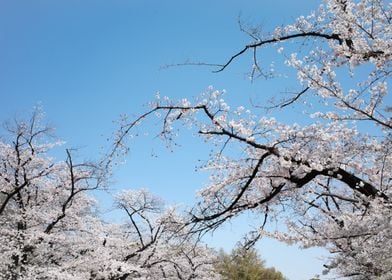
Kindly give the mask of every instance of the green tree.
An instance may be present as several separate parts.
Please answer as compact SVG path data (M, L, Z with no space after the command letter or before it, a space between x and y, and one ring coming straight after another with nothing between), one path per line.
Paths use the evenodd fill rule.
M218 261L216 267L217 272L221 275L223 280L284 280L286 279L281 272L278 271L274 268L266 268L264 262L254 249L250 249L246 250L241 248L237 248L232 250L231 254L228 254L221 250L218 257Z

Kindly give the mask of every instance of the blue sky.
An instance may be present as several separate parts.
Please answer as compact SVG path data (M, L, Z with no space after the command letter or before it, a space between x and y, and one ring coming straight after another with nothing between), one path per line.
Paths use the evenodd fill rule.
M46 120L56 127L58 137L66 142L65 146L79 148L80 157L94 158L116 127L113 123L121 114L136 115L146 109L145 104L152 100L157 91L174 99L185 97L191 99L211 85L218 89L226 89L229 103L249 105L249 99L262 102L286 89L280 81L267 81L260 79L251 83L246 74L251 65L250 57L244 56L225 72L217 74L210 73L212 69L201 67L174 67L162 69L165 65L184 62L189 60L216 63L221 63L251 40L240 30L237 22L239 15L245 23L261 25L263 30L270 31L273 26L291 22L298 16L318 7L318 1L298 0L294 1L280 0L253 1L249 0L192 1L110 0L37 0L33 1L5 0L0 2L0 95L1 101L0 120L4 121L10 118L28 116L34 106L40 104L46 113ZM147 187L170 203L192 203L196 191L206 182L207 174L197 174L194 170L198 159L207 159L209 149L197 141L188 141L190 135L185 132L181 146L172 153L151 136L142 136L131 142L131 152L126 164L116 170L113 182L113 190L129 187ZM322 254L321 250L302 251L270 241L262 241L258 246L268 265L274 266L293 280L308 279L322 270L321 262L315 259ZM246 217L239 222L228 225L209 241L212 245L230 250L247 222ZM300 115L295 110L290 113L278 115L283 121L294 120ZM268 63L275 58L268 51L262 59ZM150 122L145 128L153 133L156 122ZM294 82L289 79L284 82L289 85ZM101 194L100 199L104 204L105 196Z

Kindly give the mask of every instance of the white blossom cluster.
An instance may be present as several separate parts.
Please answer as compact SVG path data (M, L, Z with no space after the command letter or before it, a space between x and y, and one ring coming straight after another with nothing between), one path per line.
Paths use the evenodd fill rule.
M259 230L250 234L245 240L247 244L254 244L255 239L268 235L289 243L297 243L304 247L321 246L330 250L332 256L326 265L326 273L331 270L343 277L354 279L392 279L392 122L388 84L391 72L392 22L391 4L380 0L326 0L319 10L306 17L300 17L294 24L277 28L274 33L246 46L241 52L233 56L219 71L223 70L235 59L249 49L258 50L270 44L276 45L279 53L287 57L286 66L296 69L298 82L304 89L295 97L277 106L286 109L288 105L301 102L306 96L320 103L310 115L313 120L311 125L283 124L268 116L253 114L242 106L232 109L223 98L224 93L211 88L194 103L185 99L176 103L167 98L158 98L142 119L155 112L163 121L162 138L170 143L180 131L179 123L192 130L213 146L214 151L201 168L211 173L210 182L199 191L200 201L190 212L189 221L201 232L215 229L228 220L246 211L257 213L261 216ZM284 220L288 227L282 231L267 231L265 224L272 219ZM299 41L304 48L299 52L292 52L292 48L282 47L294 40Z
M4 140L0 142L0 278L5 280L18 279L76 280L97 279L101 280L152 279L220 279L213 270L214 254L210 249L185 236L180 230L183 223L175 208L165 209L162 201L145 190L123 192L115 197L115 206L126 214L128 222L123 224L108 223L103 221L96 210L97 204L88 191L105 187L107 174L101 170L109 165L102 163L102 167L88 162L74 163L71 151L67 150L68 156L66 162L56 162L47 155L53 144L45 144L47 128L39 126L37 118L29 124L19 123L16 128L11 130L9 141Z

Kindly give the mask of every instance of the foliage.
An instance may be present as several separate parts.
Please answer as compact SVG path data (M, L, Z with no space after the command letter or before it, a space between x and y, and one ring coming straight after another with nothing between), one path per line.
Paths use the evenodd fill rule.
M314 111L307 116L312 124L283 124L257 108L255 114L241 106L233 109L224 100L224 92L211 89L194 102L184 99L178 102L158 96L156 101L151 103L152 109L133 121L125 121L119 130L114 149L120 149L125 137L148 116L153 115L162 118L163 126L160 136L170 144L180 129L177 122L193 130L214 148L206 164L200 167L212 172L210 181L200 192L200 201L189 212L187 224L191 233L202 233L212 230L244 212L258 213L262 218L257 230L251 232L245 237L244 246L251 246L261 237L267 235L288 243L297 243L304 247L321 246L327 248L332 254L326 266L325 274L332 270L340 276L355 279L392 279L392 208L391 204L392 188L392 123L388 87L391 72L392 26L391 4L380 0L326 0L317 12L299 18L291 25L277 27L273 32L262 34L249 33L253 41L219 67L215 72L227 70L233 62L248 52L252 52L253 63L251 77L264 74L264 66L257 61L264 48L275 47L285 61L284 66L296 72L299 90L295 95L288 97L270 108L274 110L290 110L290 105L306 106L306 111ZM284 222L287 226L284 230L267 231L265 225L270 219Z
M266 268L263 262L257 253L254 249L245 250L242 248L237 248L232 250L231 254L227 254L223 251L221 251L218 257L218 262L216 265L216 269L222 276L222 280L283 280L285 279L281 273L277 271L273 268Z

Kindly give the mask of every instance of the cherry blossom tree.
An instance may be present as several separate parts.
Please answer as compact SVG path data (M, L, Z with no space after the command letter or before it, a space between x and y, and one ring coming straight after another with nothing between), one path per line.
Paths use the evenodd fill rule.
M95 244L97 240L94 231L100 223L94 212L94 202L92 198L85 195L86 191L100 188L105 182L97 167L93 164L87 162L78 164L72 160L72 150L66 150L67 158L65 162L56 162L47 155L48 150L61 143L47 143L47 138L51 130L40 123L40 113L36 111L29 122L19 122L14 125L8 125L9 135L1 142L0 155L1 166L0 177L0 219L1 223L0 232L0 244L1 258L0 273L2 279L81 279L86 277L79 277L79 272L75 267L75 260L90 252L87 244Z
M18 122L14 125L8 125L8 133L0 143L0 279L84 279L115 280L138 279L218 279L212 268L214 253L208 248L195 241L182 238L175 227L182 218L176 214L174 207L165 209L161 201L146 191L129 191L119 194L115 200L116 206L127 214L130 222L126 224L105 223L99 216L98 206L92 195L92 191L107 188L111 157L97 163L87 162L77 163L74 159L72 150L66 149L66 161L56 161L48 155L50 149L62 143L49 141L51 130L40 122L40 113L36 112L29 122Z
M129 245L118 250L123 250L122 261L127 262L136 263L140 265L140 269L137 276L143 279L219 279L219 275L214 272L214 264L215 260L213 251L205 246L199 244L198 240L189 240L187 235L182 230L184 222L182 217L178 215L176 209L172 207L165 208L162 200L155 196L145 189L139 190L126 190L118 194L115 198L115 204L118 209L123 210L126 214L128 222L123 225L123 235L122 239L129 240ZM116 242L111 242L117 248Z
M254 114L242 106L233 109L224 100L224 92L211 89L194 102L184 99L176 103L166 97L162 98L158 95L156 101L151 103L151 109L134 121L124 120L114 144L114 151L124 148L125 136L132 134L132 129L152 114L160 118L163 124L160 135L164 141L172 142L181 129L180 124L191 129L212 146L214 151L208 161L200 167L211 172L210 182L200 190L200 200L189 212L186 224L189 232L199 234L216 229L222 224L248 211L262 217L257 229L245 236L244 246L250 246L263 236L271 236L288 243L297 243L304 247L321 246L327 248L332 254L326 266L326 273L331 270L341 276L356 279L390 279L392 275L392 207L391 203L392 187L392 122L390 105L388 101L388 83L391 71L392 30L391 4L380 0L326 0L317 12L298 18L293 24L276 28L273 32L264 34L247 31L253 41L218 67L215 72L227 71L234 62L251 51L252 62L251 79L269 72L261 62L269 59L263 56L264 48L274 48L281 54L287 68L295 71L299 89L297 93L275 103L272 107L276 110L289 110L291 105L301 106L302 101L322 103L308 116L313 121L312 125L288 124L281 123L258 108ZM269 220L278 220L287 225L284 229L268 230L266 225Z

